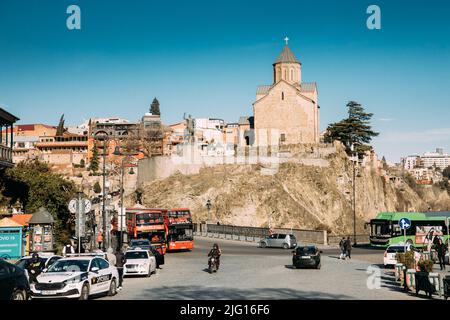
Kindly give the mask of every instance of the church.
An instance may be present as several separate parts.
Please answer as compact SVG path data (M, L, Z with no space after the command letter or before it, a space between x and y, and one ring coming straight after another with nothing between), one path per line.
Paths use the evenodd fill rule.
M273 64L273 84L258 86L256 92L256 100L253 104L253 117L241 117L239 124L241 128L239 140L241 145L254 145L258 146L280 144L319 143L319 111L317 86L315 82L302 82L302 65L288 46L288 38L285 39L286 44Z

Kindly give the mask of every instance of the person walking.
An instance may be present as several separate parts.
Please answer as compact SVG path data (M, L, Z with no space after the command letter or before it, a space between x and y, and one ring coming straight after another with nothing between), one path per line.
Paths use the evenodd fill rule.
M126 258L121 249L119 248L117 248L115 256L116 258L116 264L115 264L117 268L119 277L118 290L120 290L122 289L123 277L123 269L124 265L126 262Z
M437 244L435 246L438 257L440 268L440 270L444 270L445 272L445 255L447 250L447 246L443 243L442 239L439 239Z
M97 236L98 248L101 249L102 249L102 245L103 239L102 231L99 231L98 235Z
M62 251L62 255L65 257L69 254L73 254L75 253L75 249L74 248L70 242L69 242L63 247Z
M346 241L344 236L340 241L339 243L340 253L341 251L339 258L340 259L345 259L345 243Z
M351 259L351 257L352 243L350 237L347 237L346 244L346 252L349 259Z

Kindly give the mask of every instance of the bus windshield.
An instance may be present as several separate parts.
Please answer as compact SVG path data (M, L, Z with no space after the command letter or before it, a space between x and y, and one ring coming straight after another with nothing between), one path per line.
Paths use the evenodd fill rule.
M371 235L376 236L390 236L392 232L392 230L389 221L385 220L385 221L380 220L378 221L372 221L371 224Z
M164 221L161 214L159 213L138 213L140 214L136 214L136 225L138 226L142 226L156 224L160 224L164 223Z

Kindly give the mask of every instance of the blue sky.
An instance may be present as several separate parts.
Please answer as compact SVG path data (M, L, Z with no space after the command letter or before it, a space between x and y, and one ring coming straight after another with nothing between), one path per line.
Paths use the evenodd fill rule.
M290 38L289 45L302 63L303 81L314 81L318 83L321 112L321 129L345 116L347 100L356 100L374 114L373 125L382 134L373 142L377 153L392 161L398 161L400 156L432 150L438 146L450 151L450 4L446 1L366 1L362 0L328 1L292 0L277 1L209 0L173 1L133 0L125 1L77 0L0 0L0 104L21 118L20 123L47 123L56 125L61 114L66 114L66 124L78 124L88 117L118 116L137 121L147 110L153 98L158 96L164 123L178 122L186 111L196 117L218 117L235 122L240 115L251 115L257 85L272 83L272 64L283 47L285 35ZM366 8L371 4L380 5L382 17L382 30L366 29ZM81 30L69 31L66 27L66 9L72 3L81 7Z

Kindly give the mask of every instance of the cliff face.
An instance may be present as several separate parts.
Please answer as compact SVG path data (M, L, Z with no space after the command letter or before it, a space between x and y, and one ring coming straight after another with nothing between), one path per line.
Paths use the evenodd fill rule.
M337 235L353 231L352 187L353 168L342 149L338 148L337 152L329 155L320 161L328 163L317 166L305 165L304 161L282 163L275 174L267 176L267 169L257 165L224 165L201 169L200 174L190 175L175 174L168 178L147 183L143 187L143 204L148 207L191 207L195 221L207 220L206 200L210 199L213 205L211 209L211 220L226 224L253 226L268 226L270 221L273 227L316 229L326 229ZM434 210L450 210L450 198L447 192L431 186L423 187L417 192L401 181L392 181L367 168L360 168L359 177L356 178L356 210L357 232L364 232L364 224L381 211L417 211L426 210L430 207Z

